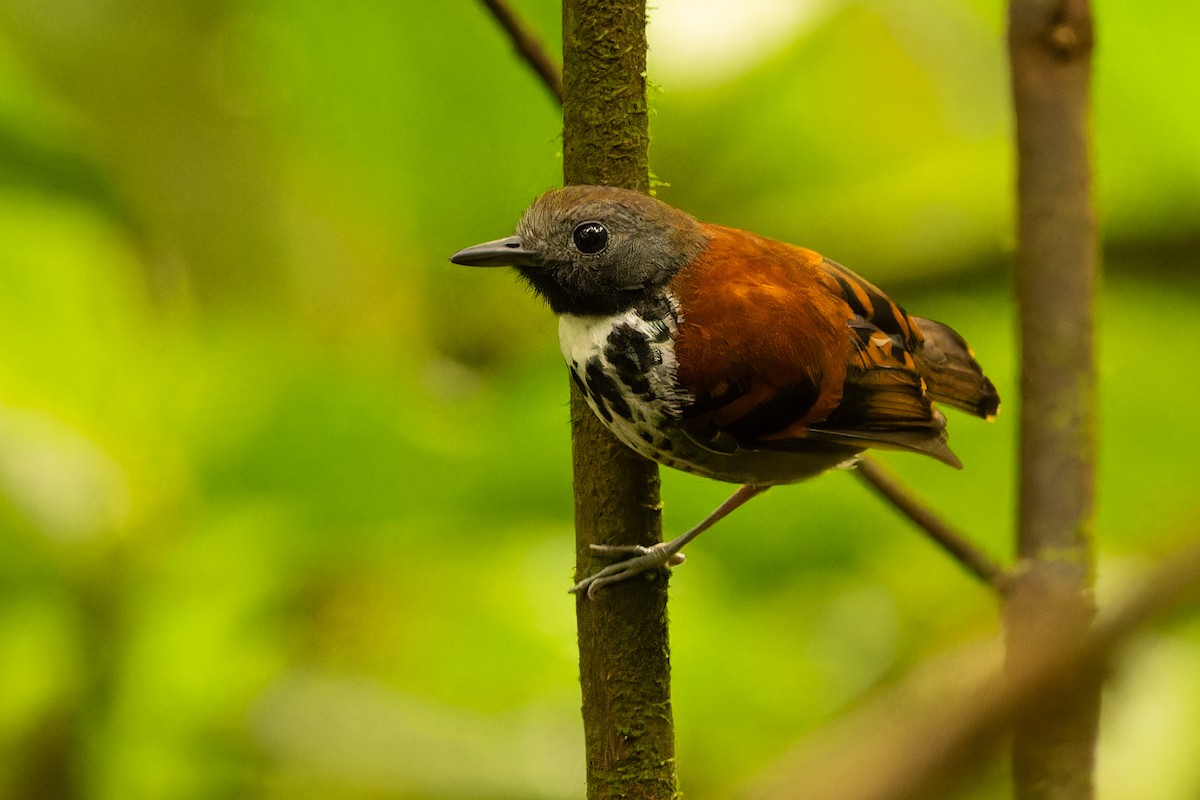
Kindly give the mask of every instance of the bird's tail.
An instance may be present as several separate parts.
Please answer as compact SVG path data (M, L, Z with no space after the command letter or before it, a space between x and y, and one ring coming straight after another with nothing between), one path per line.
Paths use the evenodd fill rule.
M986 377L968 345L960 335L948 326L926 318L912 317L924 338L924 344L914 355L918 371L925 380L927 393L933 399L977 416L988 419L994 417L999 410L1000 398L992 382Z

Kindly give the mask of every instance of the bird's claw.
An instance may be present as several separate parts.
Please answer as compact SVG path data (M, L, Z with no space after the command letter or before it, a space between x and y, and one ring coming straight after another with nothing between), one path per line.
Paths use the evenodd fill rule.
M606 545L592 544L591 549L595 554L605 556L616 556L627 555L628 557L606 567L576 584L569 591L576 594L583 593L592 600L601 589L654 569L673 566L683 563L685 556L669 547L669 543L660 543L652 546L630 545Z
M668 555L663 565L670 566L675 566L685 562L686 556L682 553L669 550L669 543L661 543L653 546L631 545L613 545L591 544L590 549L598 555L612 557L629 554L635 556L647 555L660 551Z

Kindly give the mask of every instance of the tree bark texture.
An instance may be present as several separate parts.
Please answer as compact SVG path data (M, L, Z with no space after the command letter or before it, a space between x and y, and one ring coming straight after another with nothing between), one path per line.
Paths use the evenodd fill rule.
M1098 253L1090 167L1090 82L1093 29L1088 0L1010 0L1009 41L1016 122L1018 211L1015 282L1020 322L1021 362L1020 478L1017 551L1021 564L1006 605L1009 670L1018 677L1051 642L1083 640L1094 615L1092 527L1095 448L1095 379L1093 335ZM1019 717L1014 727L1013 764L1016 797L1020 800L1080 800L1094 796L1092 777L1099 708L1100 680L1093 671L1057 685L1040 708Z
M677 797L667 622L667 579L665 573L653 580L633 580L609 587L591 601L581 592L576 600L589 799ZM644 191L648 189L648 120L646 96L645 0L564 0L564 176L566 184L604 184ZM602 566L590 551L590 544L653 544L661 540L658 467L624 447L602 426L572 382L571 405L578 580Z

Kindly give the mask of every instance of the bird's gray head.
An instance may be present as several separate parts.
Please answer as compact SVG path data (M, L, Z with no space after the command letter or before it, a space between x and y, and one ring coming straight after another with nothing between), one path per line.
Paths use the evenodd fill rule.
M700 224L691 216L644 194L619 188L592 186L570 186L543 194L526 212L515 230L517 235L464 249L450 259L455 263L473 266L513 266L556 313L610 314L658 299L664 286L679 269L702 252L708 240Z

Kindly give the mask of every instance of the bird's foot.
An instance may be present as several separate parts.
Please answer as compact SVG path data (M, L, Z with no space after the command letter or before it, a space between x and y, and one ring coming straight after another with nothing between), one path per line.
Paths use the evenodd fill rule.
M615 556L628 555L629 557L603 568L594 574L582 580L570 589L571 593L585 593L589 599L594 599L597 592L606 587L654 569L678 565L686 558L671 541L650 546L632 545L591 545L592 551L598 555L607 556Z

